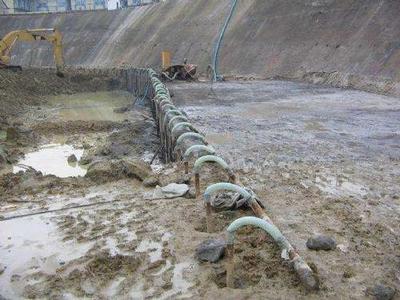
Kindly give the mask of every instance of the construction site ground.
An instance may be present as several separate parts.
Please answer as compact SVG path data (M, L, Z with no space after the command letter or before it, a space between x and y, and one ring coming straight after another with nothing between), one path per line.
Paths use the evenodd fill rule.
M66 94L45 96L24 102L24 108L2 124L0 135L1 149L10 163L1 163L0 190L0 298L40 298L67 299L88 297L100 299L186 298L227 299L266 299L365 298L377 283L400 290L400 260L398 248L400 241L400 103L398 98L358 91L284 81L227 81L211 85L207 82L167 83L174 103L185 111L193 124L201 130L220 155L233 167L241 182L255 191L265 204L267 213L319 276L321 287L317 292L306 292L289 266L282 261L279 249L262 231L250 228L240 230L235 248L235 290L225 287L225 259L213 264L199 262L195 256L195 248L203 241L213 237L224 238L227 225L238 217L252 214L245 210L215 212L213 216L215 231L207 234L203 201L191 195L173 199L160 199L153 196L155 188L144 186L140 180L127 175L126 167L132 159L151 161L159 146L156 128L148 109L141 102L132 107L133 97L127 92L107 87L97 92L75 89ZM152 164L152 171L161 186L184 181L182 165L175 163L163 164L157 156ZM61 176L46 175L49 157L39 153L50 150L54 157L66 151L89 164L66 164L64 158L56 168ZM306 248L306 239L317 234L330 235L339 246L334 251L313 251ZM203 192L207 184L226 180L225 175L210 167L200 181ZM16 173L33 152L43 171L30 169ZM90 161L102 164L95 176L91 176ZM6 127L16 131L15 139L6 140ZM77 172L78 177L63 177L63 171ZM4 114L13 114L14 106Z

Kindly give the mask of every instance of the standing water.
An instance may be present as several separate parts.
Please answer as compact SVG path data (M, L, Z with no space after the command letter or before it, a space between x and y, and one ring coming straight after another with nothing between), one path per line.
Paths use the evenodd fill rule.
M19 161L18 164L13 167L13 172L15 173L26 170L28 166L40 172L44 175L54 175L61 178L83 176L86 174L86 169L80 166L78 162L83 154L84 150L82 149L77 149L70 145L53 144L49 144L41 147L36 151L26 154L24 158ZM68 162L68 156L75 155L77 159L77 162L71 163Z

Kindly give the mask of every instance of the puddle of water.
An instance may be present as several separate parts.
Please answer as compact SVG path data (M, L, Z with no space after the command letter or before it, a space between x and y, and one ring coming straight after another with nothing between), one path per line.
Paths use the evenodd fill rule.
M29 217L14 219L0 222L0 252L1 262L6 268L4 272L0 277L0 285L3 297L14 299L22 292L21 290L27 283L24 276L34 272L41 271L48 274L55 274L57 268L61 267L61 263L66 263L85 255L88 250L92 247L93 243L77 243L73 241L61 241L62 236L56 227L54 223L42 216L33 216ZM11 283L11 278L15 278L20 275L19 279Z
M41 171L45 175L54 175L63 178L69 177L84 176L87 170L78 164L77 162L72 164L68 163L67 159L70 155L74 154L79 161L84 151L83 149L75 149L72 145L51 144L41 146L39 150L26 154L24 158L19 161L13 168L13 172L15 173L26 170L25 165L31 167L38 171Z
M127 118L124 113L115 113L113 109L125 107L133 102L129 93L126 93L122 92L107 92L85 93L79 93L71 95L62 95L50 98L51 103L62 106L58 108L59 116L62 120L69 121L87 120L98 121L113 121L117 122L122 121Z
M317 176L315 180L316 186L322 191L329 194L336 196L354 196L363 197L368 193L366 188L359 184L354 183L347 181L339 181L337 177L328 175L321 177Z

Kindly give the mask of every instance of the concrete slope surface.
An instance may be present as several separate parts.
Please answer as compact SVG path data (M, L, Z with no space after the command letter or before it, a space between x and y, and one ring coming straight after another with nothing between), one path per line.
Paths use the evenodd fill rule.
M400 2L391 0L247 0L238 2L238 7L225 35L220 58L220 69L223 74L262 77L282 77L363 89L370 91L400 95L400 17ZM210 61L213 45L228 12L231 1L184 0L176 1L169 0L155 5L118 11L77 12L66 14L0 16L0 36L18 28L49 27L59 27L64 35L66 64L105 67L127 64L156 67L160 66L160 52L165 49L170 50L178 63L185 58L200 66L200 71L205 72ZM31 46L19 45L13 53L13 62L24 65L44 66L52 64L51 47L45 44Z

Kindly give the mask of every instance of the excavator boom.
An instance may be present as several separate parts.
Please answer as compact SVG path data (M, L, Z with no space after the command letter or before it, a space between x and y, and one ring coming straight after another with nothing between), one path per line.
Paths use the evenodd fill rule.
M52 28L46 29L34 29L18 30L10 32L0 41L0 68L8 67L11 59L10 54L13 47L17 41L33 42L36 41L46 41L53 44L54 50L54 58L57 69L57 72L61 72L64 66L63 55L62 36L59 30Z

